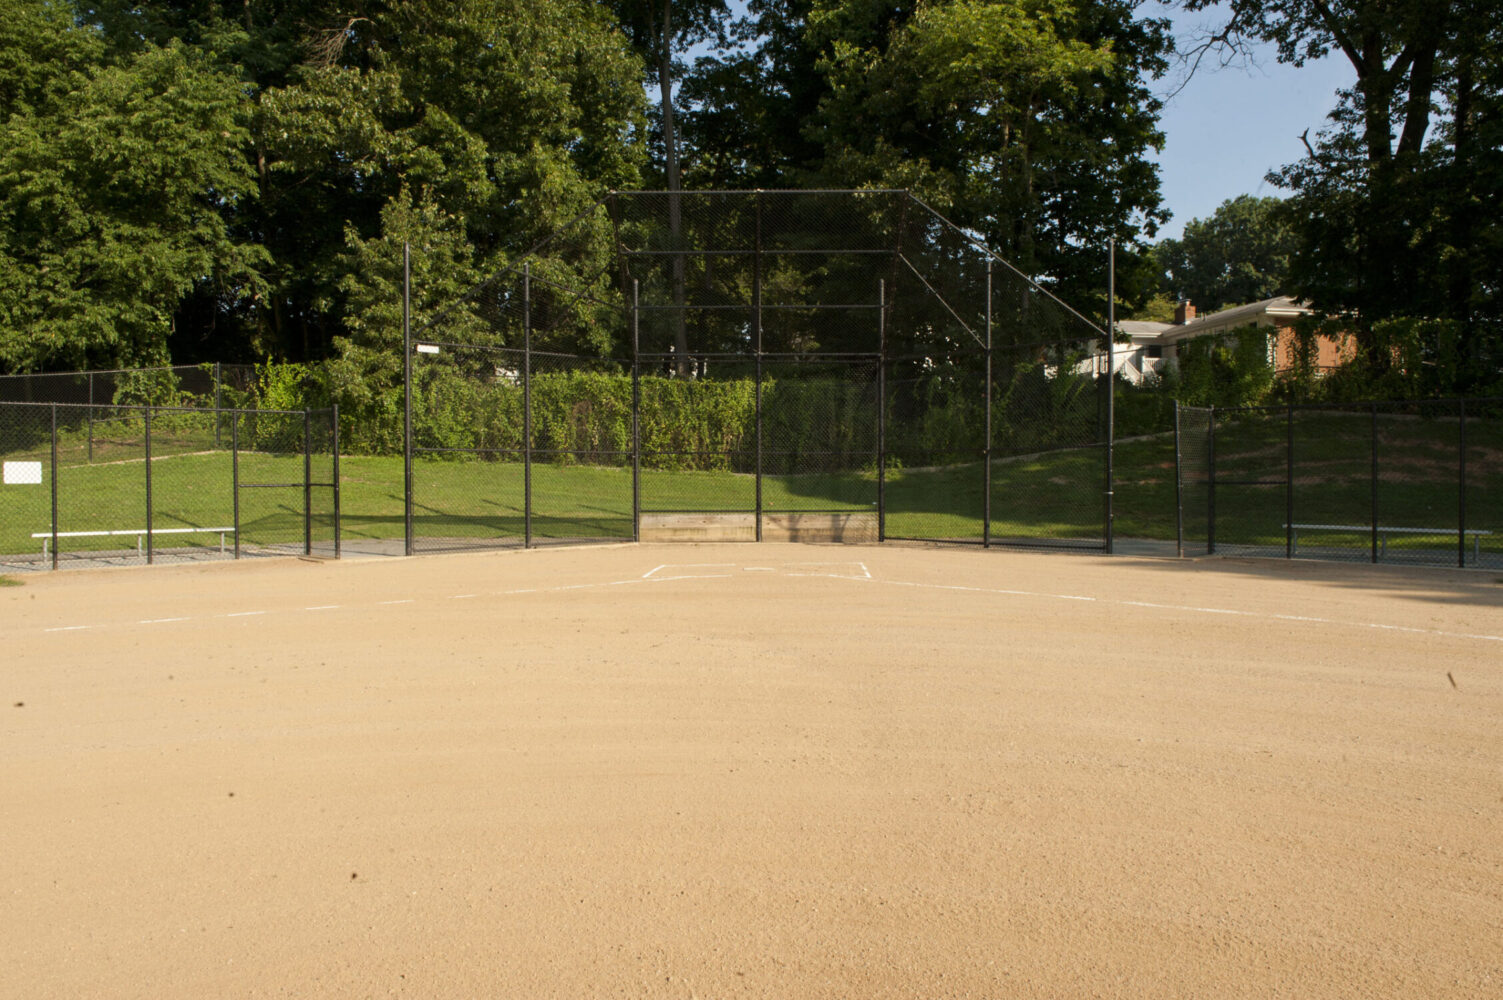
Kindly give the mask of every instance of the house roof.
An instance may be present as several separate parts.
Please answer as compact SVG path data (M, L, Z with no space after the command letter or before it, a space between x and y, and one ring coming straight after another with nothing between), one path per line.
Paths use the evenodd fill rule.
M1136 338L1154 337L1174 328L1174 324L1165 322L1132 320L1126 320L1117 322L1117 329Z
M1310 313L1310 309L1291 297L1280 296L1258 302L1237 306L1204 316L1182 325L1169 325L1159 338L1162 343L1175 343L1203 335L1222 332L1250 325L1280 325Z

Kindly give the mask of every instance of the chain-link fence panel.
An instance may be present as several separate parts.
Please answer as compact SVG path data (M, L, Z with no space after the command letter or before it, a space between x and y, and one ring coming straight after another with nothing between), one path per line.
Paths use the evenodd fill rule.
M526 535L526 439L525 430L527 355L523 350L444 343L420 345L413 359L412 398L412 472L411 527L413 552L424 552L520 546Z
M528 540L535 541L572 542L632 540L635 536L633 493L632 378L620 364L564 355L534 353L530 359L529 402L531 421Z
M1211 490L1214 411L1210 408L1177 405L1175 409L1175 517L1177 553L1183 555L1202 555L1209 551L1213 513L1211 506Z
M1217 409L1214 414L1211 442L1213 466L1208 503L1208 550L1221 555L1284 555L1288 483L1287 449L1288 429L1282 412Z
M1209 438L1210 470L1206 500L1207 548L1215 553L1444 566L1483 566L1501 562L1494 536L1500 530L1497 498L1500 481L1498 404L1494 401L1436 400L1214 410ZM1195 538L1194 500L1186 501L1186 538Z
M649 515L885 513L891 537L1101 547L1105 528L1105 427L1097 381L1084 366L1101 334L1093 325L907 193L899 191L614 193L542 244L526 260L499 272L425 322L415 337L433 350L460 343L577 357L631 357L640 445L636 511ZM564 469L591 469L630 457L602 444L562 447L535 438L523 448L527 494ZM558 499L618 490L576 471ZM524 498L524 535L531 540L533 516L553 517ZM603 501L594 517L609 522L617 504ZM996 362L996 378L987 380L987 354ZM1030 461L1042 452L1058 453L1054 461Z
M339 553L339 492L336 419L332 411L243 411L234 415L231 431L239 547L238 554L314 554L333 557Z
M206 363L201 365L9 375L0 375L0 402L36 402L84 405L139 405L215 409L234 409L248 405L257 387L255 365Z
M1460 472L1463 527L1466 533L1458 542L1473 560L1469 565L1503 569L1503 399L1467 401L1458 405L1462 463Z
M146 530L150 528L151 478L156 463L149 461L148 408L99 406L58 406L57 478L57 539L52 546L58 563L86 559L128 564L147 561Z
M883 478L884 535L892 539L981 543L985 535L986 419L985 356L972 351L941 359L926 356L901 359L888 363L884 383L885 409L885 466Z
M877 531L878 485L876 473L879 455L878 396L878 363L876 358L829 359L777 357L763 360L760 406L762 494L762 512L838 516L842 525L851 525L850 515L861 515L862 530L875 539Z
M1427 565L1457 566L1460 554L1461 506L1461 435L1457 402L1451 401L1417 401L1376 406L1371 414L1373 447L1375 457L1373 494L1378 532L1378 555L1381 560ZM1467 562L1472 561L1473 552L1465 551Z
M49 551L54 514L56 464L54 446L55 407L35 405L0 405L0 564L9 569L33 569L50 567Z
M644 355L639 360L638 396L640 448L640 511L644 515L755 513L758 501L756 424L758 399L754 360L736 356L718 356L706 359L709 370L705 378L681 378L671 373L672 354Z
M0 561L41 569L69 565L120 565L236 557L246 550L338 553L338 491L336 426L331 411L288 413L110 405L0 404L0 446L6 454L0 501Z
M994 416L992 434L992 542L1034 547L1101 548L1105 547L1108 436L1105 417L1105 381L1080 368L1089 348L1083 341L1065 341L1039 348L1010 352L993 365Z

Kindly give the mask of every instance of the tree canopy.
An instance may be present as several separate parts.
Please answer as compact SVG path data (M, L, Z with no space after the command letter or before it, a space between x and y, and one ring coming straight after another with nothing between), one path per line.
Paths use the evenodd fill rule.
M1243 195L1223 202L1209 219L1188 221L1180 239L1163 239L1155 249L1155 260L1163 274L1162 288L1174 298L1191 300L1200 310L1211 311L1227 306L1259 301L1283 294L1289 279L1289 261L1295 237L1278 198Z
M1151 154L1161 143L1151 81L1164 70L1170 43L1162 21L1142 16L1133 0L752 0L736 24L725 0L403 0L377 0L354 8L321 0L0 0L0 371L198 361L344 359L346 376L389 369L375 357L393 346L392 286L402 241L411 241L430 289L419 309L512 262L609 190L664 184L689 188L905 187L1083 310L1104 315L1105 241L1116 237L1123 294L1142 299L1154 291L1147 247L1164 216Z
M1296 65L1331 53L1347 60L1355 71L1355 86L1340 95L1326 128L1305 138L1307 155L1269 178L1291 192L1286 211L1295 235L1289 289L1355 333L1368 365L1381 372L1396 355L1378 331L1389 320L1424 320L1404 327L1433 331L1420 355L1453 371L1450 390L1476 390L1503 370L1503 224L1489 206L1503 193L1503 23L1490 0L1229 0L1226 21L1206 44L1236 50L1255 40L1274 44L1281 60ZM1184 0L1188 10L1209 8L1212 0Z

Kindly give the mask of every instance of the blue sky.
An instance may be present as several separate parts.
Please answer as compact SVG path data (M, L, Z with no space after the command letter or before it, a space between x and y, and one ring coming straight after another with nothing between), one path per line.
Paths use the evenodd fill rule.
M1351 86L1355 73L1344 57L1329 58L1298 68L1277 64L1272 47L1262 50L1252 66L1217 67L1209 57L1181 92L1167 104L1160 121L1167 140L1158 158L1164 202L1174 216L1158 237L1178 237L1189 220L1209 217L1222 202L1241 194L1278 195L1284 193L1263 180L1268 171L1298 160L1305 152L1298 136L1308 127L1314 136L1335 104L1337 89ZM1183 47L1198 26L1212 22L1213 12L1175 15L1175 30ZM1155 86L1161 97L1183 80L1183 70L1174 70Z

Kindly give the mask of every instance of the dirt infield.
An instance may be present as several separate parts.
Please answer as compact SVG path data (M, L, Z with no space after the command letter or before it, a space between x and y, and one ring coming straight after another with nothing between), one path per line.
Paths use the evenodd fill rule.
M1494 575L1217 560L1178 562L915 548L758 545L612 547L343 563L284 561L53 574L0 590L1 998L404 997L1500 997L1503 984L1503 583Z

